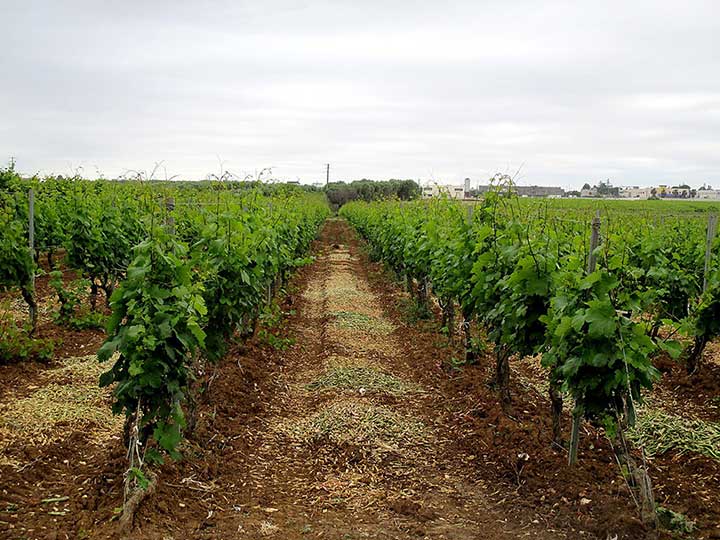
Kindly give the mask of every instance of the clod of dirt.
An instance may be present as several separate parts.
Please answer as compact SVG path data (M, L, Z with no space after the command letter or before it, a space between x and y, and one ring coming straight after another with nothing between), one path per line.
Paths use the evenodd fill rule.
M390 503L389 507L392 511L402 515L419 518L422 521L428 521L436 519L439 516L432 509L426 508L416 502L409 499L397 499Z

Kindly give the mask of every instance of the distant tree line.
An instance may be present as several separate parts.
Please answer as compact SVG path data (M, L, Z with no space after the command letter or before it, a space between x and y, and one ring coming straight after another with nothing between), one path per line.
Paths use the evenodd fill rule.
M418 183L412 180L401 180L393 179L385 181L375 181L365 179L349 182L331 182L324 189L329 202L337 208L351 201L358 200L371 201L392 198L403 200L410 200L418 198L422 192Z

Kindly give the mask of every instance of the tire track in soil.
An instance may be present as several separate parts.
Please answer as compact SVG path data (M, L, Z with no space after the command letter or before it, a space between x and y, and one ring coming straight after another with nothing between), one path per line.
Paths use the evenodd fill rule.
M519 523L503 514L487 497L490 487L465 480L472 476L454 463L449 438L443 434L443 426L433 414L442 398L431 388L423 388L411 367L414 359L404 356L400 323L388 319L369 283L366 268L347 246L356 240L346 221L329 219L322 231L317 259L310 269L290 330L297 342L283 354L285 361L253 446L248 450L247 493L242 504L234 505L235 516L222 518L199 538L224 538L232 532L236 538L311 538L444 539L451 540L531 538L565 538L537 523ZM330 382L323 388L307 387L320 381ZM338 373L348 375L335 386Z

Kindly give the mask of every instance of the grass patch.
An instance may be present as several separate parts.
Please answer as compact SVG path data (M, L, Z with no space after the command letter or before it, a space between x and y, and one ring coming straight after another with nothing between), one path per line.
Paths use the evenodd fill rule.
M409 324L415 325L419 324L424 327L431 328L428 323L432 322L433 314L426 306L419 305L414 298L408 297L403 297L398 300L398 307L404 321Z
M657 506L657 514L661 527L670 531L682 534L690 534L696 530L696 522L690 520L683 514L675 512L662 506Z
M664 413L659 411L646 411L640 415L639 414L634 428L629 431L628 436L633 443L643 447L648 455L660 455L672 450L676 451L681 455L687 452L695 452L716 459L720 459L720 425L715 423L694 420Z
M365 314L349 311L339 311L332 314L336 319L336 325L340 328L358 330L380 334L389 334L394 330L394 326L388 322Z
M306 442L316 442L328 440L336 444L348 443L357 444L370 444L378 446L413 444L423 439L425 435L424 425L418 420L401 415L384 406L376 406L360 400L345 400L332 403L317 413L300 420L289 421L280 426L280 431L296 439Z
M384 393L396 396L420 390L418 386L404 381L377 369L365 366L335 366L325 372L317 379L305 387L309 390L324 390L329 389L352 390L363 392Z
M3 364L28 360L38 360L42 362L47 362L51 360L53 355L55 343L52 339L39 339L30 337L28 327L19 326L6 311L0 315L0 349L0 364Z

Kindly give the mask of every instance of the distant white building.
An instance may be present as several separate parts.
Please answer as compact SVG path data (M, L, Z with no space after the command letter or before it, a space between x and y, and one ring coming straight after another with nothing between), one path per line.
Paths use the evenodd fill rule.
M596 197L597 195L597 190L593 188L588 188L590 189L582 189L580 192L580 196L583 197Z
M701 199L707 199L716 200L720 199L720 190L714 189L701 189L696 190L696 198Z
M444 196L455 199L461 199L465 198L465 186L453 186L432 184L424 187L423 186L422 193L423 198L428 198Z
M422 187L422 198L429 198L436 197L440 195L440 190L438 185L434 184L430 185Z
M451 197L457 199L464 199L465 197L465 187L463 186L448 186L450 194Z

